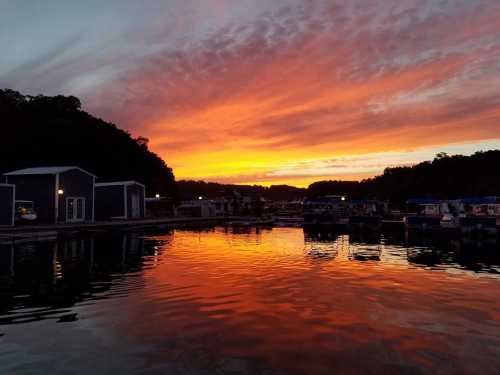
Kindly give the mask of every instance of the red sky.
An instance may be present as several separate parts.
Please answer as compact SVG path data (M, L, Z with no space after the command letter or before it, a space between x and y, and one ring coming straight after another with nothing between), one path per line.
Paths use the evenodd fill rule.
M500 3L494 0L412 1L407 0L311 1L289 0L242 2L208 0L203 2L172 0L141 8L128 1L106 6L98 12L98 4L90 3L86 9L58 8L57 12L68 12L70 19L50 27L50 9L29 13L41 24L48 17L43 44L23 54L21 47L29 49L28 34L16 33L20 47L11 51L8 69L0 69L0 83L27 92L64 93L82 96L86 109L129 130L135 136L142 135L151 139L150 147L172 166L177 177L241 183L287 183L302 185L324 178L361 178L380 173L385 166L429 159L437 152L470 153L480 149L500 148ZM26 10L13 6L13 10L26 17Z

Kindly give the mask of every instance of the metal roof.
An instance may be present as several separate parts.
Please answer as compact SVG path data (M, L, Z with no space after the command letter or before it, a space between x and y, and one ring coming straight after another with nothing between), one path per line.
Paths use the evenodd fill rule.
M141 185L139 186L145 187L144 184L140 183L136 181L128 180L130 181L122 181L110 182L96 183L95 186L98 187L102 186L102 187L106 186L110 186L135 185Z
M414 198L408 199L406 203L408 204L427 205L425 204L431 205L438 204L442 203L440 202L442 201L436 198L424 198L420 197L418 198Z
M469 197L460 199L461 202L465 204L495 204L500 203L500 199L498 197L494 196L487 196L483 197Z
M4 174L5 176L26 175L54 175L76 169L94 177L98 177L93 174L76 166L53 166L51 167L38 167L28 168L12 171Z

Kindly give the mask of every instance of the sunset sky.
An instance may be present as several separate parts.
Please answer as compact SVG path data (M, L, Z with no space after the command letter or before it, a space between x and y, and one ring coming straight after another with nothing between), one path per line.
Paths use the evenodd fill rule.
M500 148L500 0L184 0L144 1L120 0L54 1L0 1L0 87L18 90L25 94L74 95L81 98L84 109L129 131L134 136L144 136L150 138L150 148L164 158L174 170L177 179L193 178L220 182L269 184L286 183L303 186L320 179L360 179L378 174L387 166L413 163L431 158L440 151L469 154L479 150Z

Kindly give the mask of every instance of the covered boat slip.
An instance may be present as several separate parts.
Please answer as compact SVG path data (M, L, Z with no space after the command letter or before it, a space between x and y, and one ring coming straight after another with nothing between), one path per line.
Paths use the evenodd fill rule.
M97 183L95 186L95 200L96 204L95 209L96 220L129 219L140 219L145 217L145 186L139 182L133 181L117 181L119 182Z
M96 176L76 166L57 166L55 167L40 167L28 168L5 173L6 181L16 186L16 199L33 202L33 207L37 214L39 223L63 223L92 222L94 218L94 185Z
M0 227L5 226L13 226L15 219L15 186L11 184L0 184Z

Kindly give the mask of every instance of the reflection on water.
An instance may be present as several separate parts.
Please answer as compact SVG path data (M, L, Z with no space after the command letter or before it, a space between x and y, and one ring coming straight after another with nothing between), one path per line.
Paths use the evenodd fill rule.
M500 250L496 239L479 241L427 238L381 233L305 233L300 229L215 228L206 230L138 233L123 232L103 233L35 243L0 243L0 373L84 373L213 374L329 374L336 372L359 373L497 373L500 366Z

